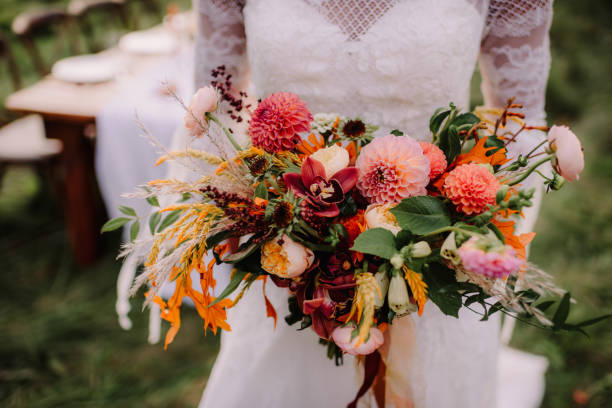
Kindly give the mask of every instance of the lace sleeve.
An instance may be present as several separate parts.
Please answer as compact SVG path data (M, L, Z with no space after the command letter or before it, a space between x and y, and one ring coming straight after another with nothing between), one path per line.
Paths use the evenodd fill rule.
M552 0L491 0L484 34L481 45L481 53L479 62L483 80L481 86L485 102L488 106L499 107L504 106L509 97L515 96L518 102L524 105L530 124L539 125L545 124L545 93L550 65L549 30L552 18Z
M552 0L490 0L485 30L482 40L479 62L482 79L481 89L487 106L502 107L510 97L516 97L517 102L523 104L528 124L537 126L546 124L545 103L545 94L550 64L549 30L552 18ZM524 217L518 225L518 233L533 231L542 197L541 181L536 177L530 177L522 183L525 188L536 187L536 194L533 207L524 210ZM544 131L521 132L515 143L510 143L508 149L511 157L529 151L545 137Z
M194 8L197 12L198 18L198 28L196 37L195 74L195 84L197 88L207 85L211 80L211 71L218 66L225 65L227 70L233 75L235 85L239 87L245 85L248 70L246 56L246 42L242 11L244 0L194 0Z

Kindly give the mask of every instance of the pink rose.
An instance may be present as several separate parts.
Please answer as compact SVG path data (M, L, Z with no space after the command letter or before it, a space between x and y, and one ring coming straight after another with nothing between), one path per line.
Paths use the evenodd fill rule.
M199 137L207 129L202 127L208 123L205 114L216 110L218 105L218 95L214 88L210 87L200 88L194 95L189 105L188 111L185 116L185 126L193 137Z
M378 328L374 327L370 328L369 337L367 341L357 345L358 340L358 336L356 336L351 340L353 331L355 330L355 326L351 324L343 327L338 327L333 331L332 336L333 341L345 352L352 355L364 355L372 353L381 346L384 342L383 334Z
M548 136L548 140L555 154L556 158L554 165L555 170L563 177L569 181L575 181L579 179L579 175L584 167L584 154L579 140L573 132L567 126L553 126L549 131Z

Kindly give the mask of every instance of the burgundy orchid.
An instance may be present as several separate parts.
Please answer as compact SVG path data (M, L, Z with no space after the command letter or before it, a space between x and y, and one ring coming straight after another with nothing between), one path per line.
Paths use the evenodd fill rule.
M285 173L283 178L287 188L293 190L296 195L305 199L314 210L314 214L323 217L336 217L340 212L337 204L343 201L346 194L355 186L358 176L358 170L354 167L347 167L335 173L328 181L323 164L316 160L308 156L302 165L301 170L301 174L295 173Z

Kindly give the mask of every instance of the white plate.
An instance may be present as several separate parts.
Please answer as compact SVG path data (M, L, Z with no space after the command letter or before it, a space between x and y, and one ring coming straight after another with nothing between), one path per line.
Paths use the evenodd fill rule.
M89 55L83 55L66 58L56 62L52 68L51 73L54 77L64 81L75 83L98 83L108 81L114 79L119 72L120 66L117 60L90 53Z
M146 55L155 55L168 54L172 52L177 48L178 42L173 34L162 30L146 30L144 31L138 31L126 34L119 40L119 48L123 51L128 53Z

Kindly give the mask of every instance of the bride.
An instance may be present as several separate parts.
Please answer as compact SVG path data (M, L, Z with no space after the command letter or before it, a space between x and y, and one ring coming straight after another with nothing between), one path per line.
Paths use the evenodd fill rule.
M251 84L258 99L278 91L297 93L313 112L332 112L351 117L359 116L381 126L381 132L397 128L418 139L429 139L428 118L435 109L451 101L465 109L469 108L470 81L477 61L483 78L482 89L486 105L501 108L509 97L516 96L534 125L545 124L544 96L550 62L548 33L552 15L552 0L198 0L199 23L196 64L198 87L209 84L211 69L223 64L234 73L234 84ZM265 315L264 301L255 286L229 314L230 332L223 332L220 352L201 401L200 407L343 407L354 398L361 380L349 355L340 368L327 359L313 332L299 332L280 319L277 328ZM466 311L457 319L443 315L432 302L428 302L423 316L398 319L389 330L389 369L404 380L404 400L394 402L399 407L496 407L496 376L499 336L499 320L480 322L477 315ZM268 294L282 317L287 305L287 290L269 286ZM515 154L534 145L539 134L529 133L512 146ZM537 209L523 223L522 230L532 228ZM366 405L374 399L365 397L359 403Z

